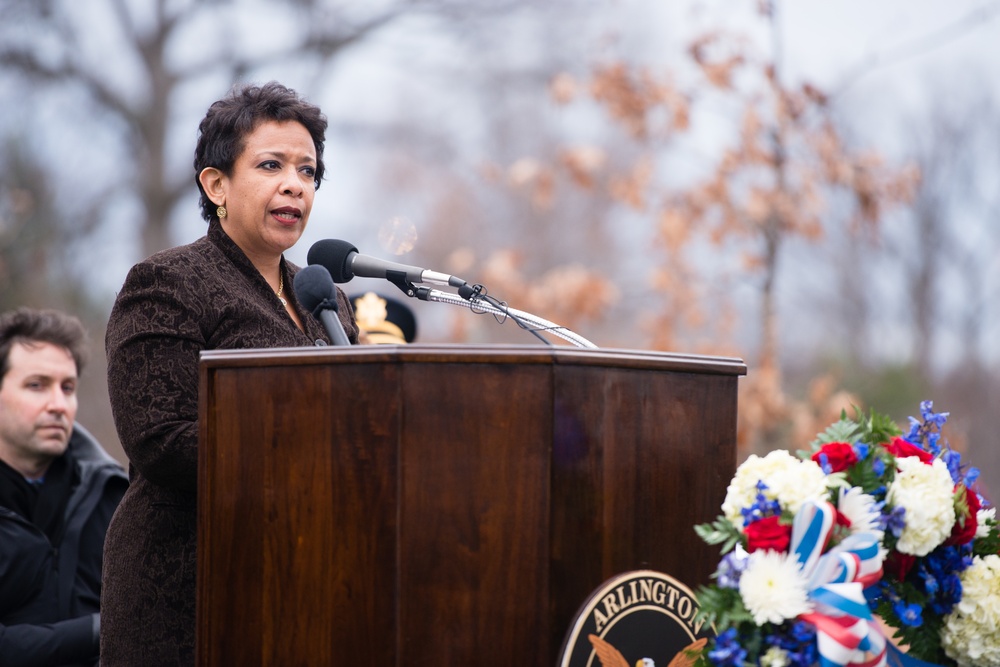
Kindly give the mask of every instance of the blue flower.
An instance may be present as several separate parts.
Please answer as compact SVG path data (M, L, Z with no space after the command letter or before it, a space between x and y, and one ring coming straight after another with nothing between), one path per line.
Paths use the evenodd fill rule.
M961 455L953 450L949 449L943 454L942 458L945 462L952 477L952 481L957 484L962 480L961 466Z
M919 577L923 580L924 588L928 595L932 597L936 596L939 588L938 581L935 577L927 572L925 568L921 568L919 572Z
M925 399L920 405L921 415L925 423L929 423L939 428L943 426L951 413L946 412L942 413L933 413L933 402Z
M926 593L928 605L935 614L947 615L962 597L962 588L960 574L971 565L971 544L959 546L943 546L936 549L920 562L916 572L915 583Z
M709 659L715 664L720 666L737 667L741 667L746 657L747 652L738 642L736 628L730 628L716 637L714 649L708 652Z
M760 479L756 486L758 491L753 504L746 508L741 509L741 513L744 518L744 526L748 526L758 520L772 516L780 516L781 512L781 507L779 501L768 499L764 493L769 487Z
M939 593L931 603L931 607L934 612L942 616L950 614L955 604L961 600L962 594L962 586L960 577L957 573L953 573L940 580L940 585Z
M923 622L922 615L922 610L919 604L912 604L908 605L902 600L897 599L893 604L894 611L903 624L913 627L917 627L921 626Z
M883 597L888 586L888 585L884 580L880 580L863 589L863 594L869 606L873 611L877 610L878 603Z
M933 413L933 401L924 401L920 403L921 420L909 416L910 430L905 437L907 441L917 444L923 443L923 449L930 452L936 457L941 453L940 430L945 424L950 413Z
M814 626L803 621L798 621L793 624L791 633L793 638L800 643L812 643L814 640L816 635L816 631Z
M717 577L718 585L723 588L738 588L740 577L747 567L749 560L747 554L737 549L726 554L720 562L716 573Z
M891 532L894 536L898 538L905 527L905 507L894 507L888 514L882 513L879 519L879 526L881 530Z
M866 459L870 450L870 446L867 444L859 441L853 445L853 450L858 460L862 460Z
M941 447L939 443L940 438L940 434L936 432L931 432L927 434L927 448L935 456L939 455L941 451Z
M810 667L817 662L816 632L815 627L808 623L801 621L797 621L789 627L784 625L777 628L774 633L766 638L766 643L770 646L776 646L784 650L790 662L790 667Z

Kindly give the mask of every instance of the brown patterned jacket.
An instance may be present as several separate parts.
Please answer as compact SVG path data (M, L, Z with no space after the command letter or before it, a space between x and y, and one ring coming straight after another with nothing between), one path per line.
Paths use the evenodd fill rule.
M101 633L102 667L148 665L190 665L194 663L199 352L203 350L308 346L330 341L321 323L298 303L291 288L283 293L297 311L306 331L297 328L262 275L216 221L211 222L206 236L191 244L160 252L131 268L111 312L106 339L109 390L116 428L128 459L131 484L112 521L105 545ZM358 331L347 296L338 288L339 316L352 343L357 343ZM282 259L284 285L290 288L299 268Z

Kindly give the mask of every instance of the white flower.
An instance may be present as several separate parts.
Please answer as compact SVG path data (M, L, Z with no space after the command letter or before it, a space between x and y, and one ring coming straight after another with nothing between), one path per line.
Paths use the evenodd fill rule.
M806 500L822 500L826 493L826 479L820 466L811 460L799 460L784 450L774 450L762 458L752 454L739 467L727 490L727 495L722 506L723 515L738 527L744 525L741 510L754 504L757 494L757 483L762 480L767 486L765 496L771 500L778 500L782 507L795 514Z
M886 494L889 506L905 508L904 520L905 524L896 547L900 552L916 556L925 556L949 537L956 519L953 497L954 484L945 462L936 458L930 466L915 456L896 459L898 471Z
M992 507L988 509L980 509L977 513L977 531L975 537L977 539L984 538L988 536L990 532L990 525L986 524L988 519L991 523L996 520L996 507Z
M854 533L867 532L872 534L881 542L883 535L883 531L879 529L880 512L875 498L865 492L859 487L853 487L846 489L840 487L837 508L851 523L850 532Z
M948 656L957 661L959 667L1000 667L1000 577L1000 555L990 555L983 557L975 557L971 566L961 574L963 592L961 600L946 618L941 633L942 646Z
M783 649L777 646L771 646L767 651L760 659L760 663L761 667L788 667L790 663L787 652Z
M796 556L771 550L758 550L751 554L746 570L740 578L739 589L744 604L758 626L768 622L777 624L812 610L808 600L807 583Z

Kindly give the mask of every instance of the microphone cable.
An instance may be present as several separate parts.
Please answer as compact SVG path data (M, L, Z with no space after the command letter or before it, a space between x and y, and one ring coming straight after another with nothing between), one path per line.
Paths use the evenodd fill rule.
M502 325L509 318L517 324L521 329L529 332L545 344L550 346L554 344L541 335L540 331L551 330L547 327L541 328L530 325L521 317L511 311L507 303L488 295L488 290L481 284L474 284L469 295L459 294L469 302L471 312L478 314L492 314L495 320ZM484 302L492 306L493 310L485 309L480 302Z

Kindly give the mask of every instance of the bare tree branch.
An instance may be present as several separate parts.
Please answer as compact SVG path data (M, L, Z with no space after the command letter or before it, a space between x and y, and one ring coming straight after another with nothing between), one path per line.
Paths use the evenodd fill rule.
M994 0L977 8L949 24L933 32L910 40L894 48L872 55L850 68L846 74L842 76L839 84L832 87L831 98L836 97L855 84L863 77L880 69L930 52L965 36L972 31L987 25L1000 14L1000 0Z

